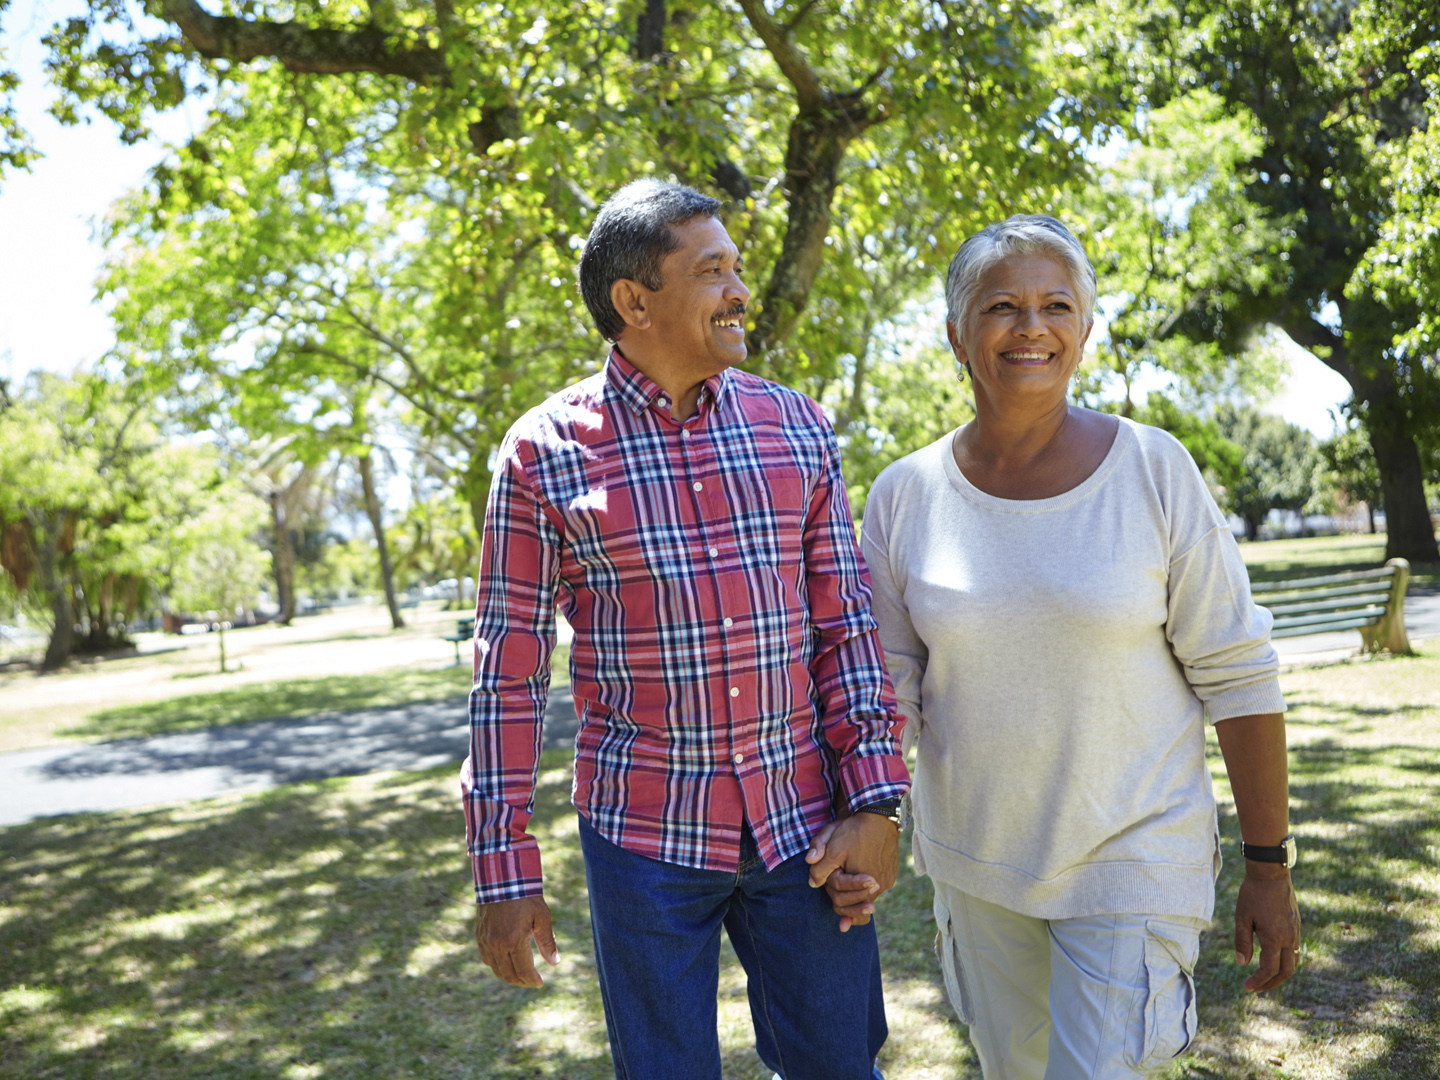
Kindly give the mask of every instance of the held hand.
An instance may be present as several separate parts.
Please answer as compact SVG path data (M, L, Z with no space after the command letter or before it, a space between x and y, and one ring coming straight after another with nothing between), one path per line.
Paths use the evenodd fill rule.
M898 831L892 822L876 814L860 813L823 828L812 841L806 860L811 864L810 883L812 887L825 887L836 913L841 916L840 928L843 933L853 925L865 925L874 911L874 901L894 884L899 872Z
M535 967L530 943L532 938L546 962L556 967L560 960L552 929L550 912L542 897L530 897L478 905L475 929L475 937L481 958L499 978L514 985L539 988L544 984Z
M1236 964L1247 965L1252 961L1255 941L1258 937L1260 948L1260 967L1243 983L1246 991L1258 994L1280 985L1295 973L1301 939L1301 927L1298 905L1288 871L1280 866L1247 862L1245 877L1239 892L1235 917Z

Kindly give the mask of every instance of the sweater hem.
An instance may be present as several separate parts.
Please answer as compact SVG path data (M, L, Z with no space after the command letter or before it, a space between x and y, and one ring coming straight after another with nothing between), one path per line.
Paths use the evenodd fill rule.
M1208 922L1214 915L1214 865L1158 864L1132 860L1085 863L1070 868L1051 879L1041 880L1016 868L980 862L928 839L918 829L913 837L916 871L988 902L1033 918L1054 920L1109 914L1132 914L1196 918Z

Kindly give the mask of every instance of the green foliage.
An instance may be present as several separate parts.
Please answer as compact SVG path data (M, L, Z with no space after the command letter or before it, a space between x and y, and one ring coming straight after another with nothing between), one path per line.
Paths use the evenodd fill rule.
M214 449L163 440L155 414L133 387L87 373L70 378L35 372L0 412L0 558L16 589L49 610L52 627L47 666L59 664L70 654L72 625L78 618L86 628L86 648L105 649L116 644L116 628L133 619L167 590L179 555L179 526L197 517L219 496L220 466Z
M1143 127L1112 164L1102 167L1079 201L1072 221L1095 263L1108 322L1093 365L1082 375L1080 394L1095 397L1116 377L1123 383L1127 415L1132 382L1146 366L1172 374L1191 395L1237 390L1250 393L1272 389L1278 374L1267 352L1243 347L1228 351L1214 342L1198 342L1175 333L1176 327L1198 310L1222 312L1233 302L1235 288L1263 289L1270 273L1265 257L1279 249L1279 233L1243 195L1244 186L1255 178L1252 160L1263 144L1254 117L1241 107L1231 110L1210 89L1196 88L1143 115Z
M1433 48L1440 42L1440 25L1426 0L1351 0L1299 5L1276 0L1185 0L1169 8L1158 8L1146 31L1155 48L1174 57L1146 88L1155 104L1171 103L1203 87L1223 102L1226 115L1253 125L1261 146L1242 163L1240 204L1275 237L1231 264L1219 283L1223 304L1197 303L1175 323L1175 332L1233 353L1260 324L1273 323L1347 379L1370 439L1385 489L1389 554L1434 561L1436 548L1416 455L1435 439L1440 417L1440 371L1412 331L1425 320L1416 301L1430 273L1422 249L1434 180L1428 105L1435 95Z
M220 671L225 672L224 627L243 608L253 604L270 568L270 555L250 538L259 528L267 513L259 499L234 487L210 505L202 515L178 528L184 553L175 570L171 596L177 607L202 615L214 610L219 624Z
M1383 492L1373 452L1363 430L1353 423L1318 445L1322 466L1318 479L1320 490L1316 493L1323 498L1327 509L1338 509L1344 504L1366 503L1371 534L1375 532L1375 512L1383 506Z
M1249 406L1239 407L1226 403L1217 408L1216 421L1225 438L1244 450L1241 468L1225 492L1222 505L1245 521L1247 539L1256 539L1267 515L1273 509L1302 511L1314 493L1316 472L1319 461L1313 437L1304 429Z
M1170 399L1153 391L1147 397L1144 405L1131 413L1134 420L1169 431L1186 447L1214 492L1223 499L1243 484L1246 468L1246 448L1228 438L1219 421L1182 408Z

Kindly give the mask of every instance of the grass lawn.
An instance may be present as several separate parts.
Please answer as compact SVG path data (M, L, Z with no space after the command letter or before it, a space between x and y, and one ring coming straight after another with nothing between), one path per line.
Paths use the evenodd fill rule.
M214 635L191 637L152 634L140 635L140 652L81 660L59 673L39 675L27 670L0 671L0 751L16 750L74 739L150 735L220 724L465 697L470 682L468 650L461 648L462 663L452 665L454 646L442 638L454 630L457 614L434 605L406 610L407 628L392 631L387 611L379 605L358 605L302 619L285 628L274 624L227 631L227 650L237 670L219 674ZM568 647L560 647L551 669L556 687L568 686Z
M569 797L569 753L550 750L544 757L535 817L563 962L540 993L505 986L479 966L469 934L474 905L462 852L454 769L333 780L164 810L60 818L0 830L0 1067L6 1076L138 1080L250 1077L601 1078L611 1075L589 941L583 873ZM1300 974L1277 994L1244 996L1232 957L1230 917L1239 876L1236 822L1221 809L1227 857L1215 927L1206 937L1198 970L1203 1028L1195 1048L1172 1068L1171 1077L1415 1080L1440 1074L1440 643L1432 641L1417 658L1390 658L1293 671L1282 677L1291 702L1293 820L1304 852L1296 875L1305 922L1306 960ZM880 1062L890 1080L978 1078L974 1059L945 1002L932 955L929 883L905 871L879 911L892 1037ZM720 1024L728 1080L769 1080L752 1051L742 978L727 949L721 981ZM1216 756L1217 792L1229 794Z
M1240 550L1253 581L1271 581L1351 570L1368 569L1384 565L1385 534L1345 534L1345 535L1247 542L1240 542ZM1423 586L1440 585L1440 564L1412 564L1412 583Z
M436 669L399 669L360 675L342 675L245 684L229 689L99 710L59 732L64 736L83 738L115 738L153 735L217 725L287 717L301 717L319 713L465 698L470 692L472 675L468 664ZM552 688L564 690L569 685L568 646L558 646L552 658Z

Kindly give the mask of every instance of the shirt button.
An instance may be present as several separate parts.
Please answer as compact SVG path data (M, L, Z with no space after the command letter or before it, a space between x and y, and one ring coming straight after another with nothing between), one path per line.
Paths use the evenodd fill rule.
M667 407L669 406L669 402L667 398L663 396L656 398L658 406Z
M699 492L703 490L703 484L697 481L693 483L692 487L695 492Z
M688 440L692 437L691 432L687 429L682 429L681 433L681 437Z
M733 621L731 617L727 617L723 619L723 627L729 628L733 625Z
M744 753L736 753L734 756L734 761L737 765L743 763L744 759Z
M739 687L731 687L729 693L732 698L738 697L740 693Z
M718 557L718 550L714 547L708 548L708 555L712 558Z

